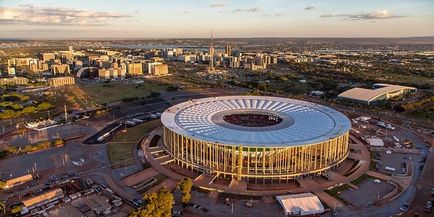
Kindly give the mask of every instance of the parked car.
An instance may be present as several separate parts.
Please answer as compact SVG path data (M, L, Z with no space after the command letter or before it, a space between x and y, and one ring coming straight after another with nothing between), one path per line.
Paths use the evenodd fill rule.
M403 204L399 209L404 212L406 212L408 210L409 206L409 205L407 202Z
M432 201L427 201L425 207L424 206L425 210L423 211L430 213L432 211L432 207L433 207Z

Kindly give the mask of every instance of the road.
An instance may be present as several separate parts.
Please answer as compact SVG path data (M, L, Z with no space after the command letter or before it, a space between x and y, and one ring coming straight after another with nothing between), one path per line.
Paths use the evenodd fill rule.
M133 199L140 199L141 195L136 192L134 194L133 190L134 191L132 188L130 192L128 192L122 187L128 187L121 182L115 179L114 179L109 175L107 175L111 173L108 171L105 172L101 171L97 171L99 172L95 172L85 173L80 176L83 177L88 177L97 176L102 177L110 188L117 194L123 198L129 200L129 201L133 201Z
M400 213L399 207L405 203L413 200L417 197L416 190L416 183L420 181L421 174L417 163L414 163L413 166L414 176L408 188L397 198L392 201L381 206L364 207L363 209L355 209L348 207L337 207L338 216L346 217L347 216L352 216L369 217L373 216L384 217L394 216ZM428 151L424 144L423 138L422 138L407 130L400 131L404 136L408 138L423 152L428 152ZM431 181L429 180L422 179L426 182ZM425 164L429 164L428 160Z

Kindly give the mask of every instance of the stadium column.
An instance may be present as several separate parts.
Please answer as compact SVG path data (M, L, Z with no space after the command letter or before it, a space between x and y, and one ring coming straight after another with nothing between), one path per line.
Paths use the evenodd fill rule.
M212 169L212 147L211 143L207 143L208 159L208 166L210 169L211 171Z
M258 157L258 149L259 148L255 147L255 175L257 175L257 171ZM255 179L256 181L256 176Z
M183 135L181 138L181 148L180 152L181 158L179 159L182 159L181 163L181 167L184 168L184 160L186 160L184 157L184 152L185 138Z
M239 181L241 180L243 167L243 146L238 146L238 163L237 180Z
M319 162L319 168L323 167L322 166L322 162L324 159L324 152L323 152L324 150L323 145L324 147L324 142L321 142L320 146L319 157L320 157Z
M288 174L290 169L290 152L291 148L286 148L285 150L286 154L285 161L286 165L285 166L285 170L286 174Z
M222 148L223 148L223 171L225 172L224 174L224 178L226 177L227 167L227 149L224 145Z
M247 152L247 170L246 174L248 175L250 170L250 147L248 147L247 150L246 154Z
M217 162L216 166L216 170L220 170L219 169L220 160L219 162L220 153L220 145L216 145L216 162Z
M314 151L315 149L314 158L314 170L317 170L318 168L317 162L318 160L318 144L316 144L315 147Z
M193 139L188 139L189 141L189 151L186 153L189 153L190 159L190 167L193 171L193 164L192 166L193 162Z
M261 155L262 160L261 158L262 164L262 171L265 176L266 171L265 167L265 163L266 159L265 158L266 152L266 148L262 148L262 157Z
M295 147L291 147L290 150L290 169L293 174L295 172L294 167L294 155Z
M273 166L274 156L275 152L274 149L270 149L269 162L269 166L271 173L272 174L273 174L273 170L274 170Z
M234 177L235 163L236 159L235 146L231 146L231 175L232 177L231 176L232 180Z
M338 152L337 147L338 149L339 136L337 139L336 137L333 141L333 161L336 161L338 157Z

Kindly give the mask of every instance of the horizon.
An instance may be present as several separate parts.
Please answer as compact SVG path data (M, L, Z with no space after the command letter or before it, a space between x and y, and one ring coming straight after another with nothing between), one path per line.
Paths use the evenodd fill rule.
M157 37L146 37L128 38L120 37L94 38L90 37L76 38L21 38L1 38L0 36L0 40L46 40L60 41L65 40L65 41L70 40L165 40L188 39L200 39L198 40L206 39L210 40L210 37ZM283 37L279 36L271 37L273 36L261 37L213 37L213 39L217 39L221 40L228 39L409 39L434 38L434 35L427 35L425 36L407 36L385 37L331 37L333 36L327 37Z
M1 1L0 6L0 38L5 39L89 39L115 38L126 39L146 39L209 38L212 28L216 38L382 38L427 37L434 36L434 1L422 0L413 1L409 0L389 1L377 1L371 0L361 3L357 1L345 1L345 5L339 0L332 0L319 2L311 0L295 1L272 0L268 1L260 0L248 1L212 0L196 2L190 0L181 2L170 0L156 2L112 1L60 1L40 0L36 1L19 0L15 1Z

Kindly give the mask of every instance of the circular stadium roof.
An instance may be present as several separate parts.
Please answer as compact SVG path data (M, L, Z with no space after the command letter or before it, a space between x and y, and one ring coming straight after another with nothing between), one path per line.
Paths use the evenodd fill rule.
M351 124L348 118L341 113L331 108L313 103L292 99L275 97L255 96L224 96L198 99L192 100L172 106L163 113L161 119L163 124L169 129L177 133L188 137L210 142L232 145L240 145L254 147L280 147L295 146L318 143L324 141L340 136L350 130ZM251 118L264 118L260 116L265 116L272 121L268 124L263 124L258 127L253 125L243 124L237 124L233 121L225 121L229 118ZM246 123L250 120L242 120Z

